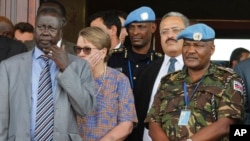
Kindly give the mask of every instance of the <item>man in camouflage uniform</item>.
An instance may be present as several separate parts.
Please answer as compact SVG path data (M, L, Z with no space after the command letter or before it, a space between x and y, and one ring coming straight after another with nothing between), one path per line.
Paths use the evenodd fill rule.
M243 96L244 90L242 81L238 75L230 69L215 65L210 60L211 56L214 52L215 48L214 43L215 33L212 28L204 24L195 24L188 27L177 36L177 39L184 39L182 53L185 66L182 70L170 74L163 77L152 106L145 121L145 122L149 122L149 134L154 141L192 141L219 140L224 141L229 140L229 128L231 124L242 122L243 112Z

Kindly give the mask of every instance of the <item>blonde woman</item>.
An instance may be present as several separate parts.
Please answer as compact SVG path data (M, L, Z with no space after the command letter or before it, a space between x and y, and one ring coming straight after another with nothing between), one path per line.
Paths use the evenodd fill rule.
M79 35L75 49L77 56L87 60L91 65L96 85L96 107L92 113L85 117L78 117L78 122L80 134L84 141L120 141L125 139L131 132L133 128L133 123L137 123L137 118L134 103L134 99L131 87L128 78L122 73L112 68L107 67L106 63L108 58L108 52L111 46L111 41L109 35L99 27L89 27L82 29L79 33Z

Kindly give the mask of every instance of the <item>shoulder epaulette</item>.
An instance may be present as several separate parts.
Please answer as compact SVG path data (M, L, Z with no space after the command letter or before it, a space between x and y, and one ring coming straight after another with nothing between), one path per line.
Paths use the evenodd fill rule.
M157 52L151 52L150 55L150 60L152 61L156 58L161 58L162 56L162 54Z
M162 79L171 80L174 78L176 78L182 70L179 70L175 71L171 73L169 73L163 76Z
M155 52L155 55L160 58L161 56L162 58L163 54L158 52Z
M223 70L232 74L235 73L233 69L231 68L219 66L217 68L221 70Z
M127 49L124 47L119 48L110 50L109 54L112 55L112 54L121 53L125 51Z

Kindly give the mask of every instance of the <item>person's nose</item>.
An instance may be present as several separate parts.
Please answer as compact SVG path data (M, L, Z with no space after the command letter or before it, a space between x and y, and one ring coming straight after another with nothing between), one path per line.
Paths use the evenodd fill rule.
M78 55L79 57L84 58L86 55L82 49L81 51L77 53L77 57Z
M136 28L132 29L130 33L134 34L132 35L136 35L141 31L139 29L135 27Z
M46 27L42 30L42 34L47 34L45 35L50 34L49 30L50 29Z
M176 33L175 35L172 31L168 33L167 36L169 39L176 39Z
M190 53L192 53L196 51L196 49L194 45L191 45L189 46L187 51Z

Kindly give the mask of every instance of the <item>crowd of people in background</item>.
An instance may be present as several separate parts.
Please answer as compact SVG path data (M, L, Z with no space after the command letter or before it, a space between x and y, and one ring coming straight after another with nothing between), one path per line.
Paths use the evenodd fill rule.
M35 26L25 21L14 24L6 17L0 15L0 140L22 140L41 141L45 140L86 141L196 141L210 140L229 141L230 125L239 124L245 124L250 125L250 74L250 51L243 47L239 47L233 50L226 66L218 64L210 59L216 49L214 42L216 35L215 30L207 24L201 23L195 23L191 25L189 19L182 13L175 11L168 12L162 16L159 26L156 22L157 17L153 9L148 6L141 6L127 13L118 9L100 11L88 16L87 25L79 31L77 41L73 43L63 38L63 29L67 23L67 15L65 7L59 2L55 0L42 2L36 11ZM159 34L162 53L155 51L155 34Z

